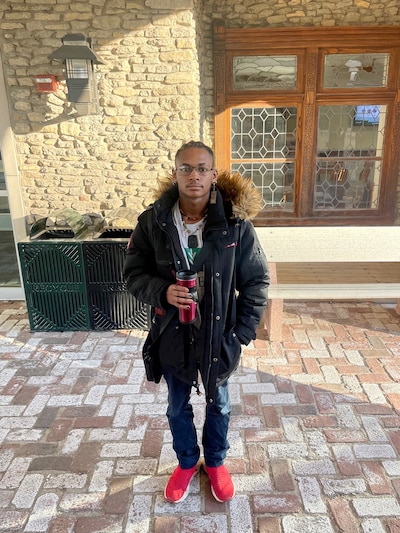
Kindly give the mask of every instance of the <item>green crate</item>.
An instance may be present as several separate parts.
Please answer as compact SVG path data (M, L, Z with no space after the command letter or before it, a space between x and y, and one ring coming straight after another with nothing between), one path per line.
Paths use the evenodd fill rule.
M90 325L82 248L81 242L77 242L54 240L18 242L18 248L24 285L27 307L31 331L59 331L90 330Z

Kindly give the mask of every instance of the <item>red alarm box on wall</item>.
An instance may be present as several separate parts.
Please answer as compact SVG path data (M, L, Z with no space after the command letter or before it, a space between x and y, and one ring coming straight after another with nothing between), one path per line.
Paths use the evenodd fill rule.
M51 93L56 91L59 84L55 76L51 74L40 74L35 76L37 89L39 93Z

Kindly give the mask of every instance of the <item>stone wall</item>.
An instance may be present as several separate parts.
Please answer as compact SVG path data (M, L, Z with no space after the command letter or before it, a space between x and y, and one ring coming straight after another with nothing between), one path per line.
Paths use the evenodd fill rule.
M377 5L371 0L344 0L325 2L314 0L245 1L225 0L71 0L2 0L0 7L0 44L12 124L16 139L24 205L27 215L42 216L62 207L74 208L82 213L97 212L104 214L123 206L139 211L150 201L157 176L169 172L176 149L186 140L199 139L213 145L212 19L223 18L229 27L254 26L290 26L388 24L400 24L399 0L381 0ZM100 108L99 115L76 116L73 105L67 103L64 73L61 63L48 61L48 55L61 45L61 39L65 33L82 33L92 39L94 51L104 63L96 67ZM43 73L55 74L60 83L55 94L38 94L33 76Z

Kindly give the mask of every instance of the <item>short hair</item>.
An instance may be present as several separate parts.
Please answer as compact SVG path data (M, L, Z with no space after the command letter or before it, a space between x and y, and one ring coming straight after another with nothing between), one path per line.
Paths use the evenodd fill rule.
M212 165L214 165L214 153L212 149L207 145L200 141L194 141L192 140L182 145L177 151L175 155L175 164L177 159L181 154L181 153L188 149L193 148L206 150L210 155L212 158Z

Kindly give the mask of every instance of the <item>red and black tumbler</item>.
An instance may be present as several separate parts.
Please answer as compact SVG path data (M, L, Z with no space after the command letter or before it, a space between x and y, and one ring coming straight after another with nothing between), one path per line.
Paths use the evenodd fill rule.
M183 324L190 324L194 322L196 318L196 311L198 298L197 291L197 273L191 270L185 270L177 272L176 276L176 280L178 285L187 287L191 295L192 301L189 309L179 309L179 321Z

